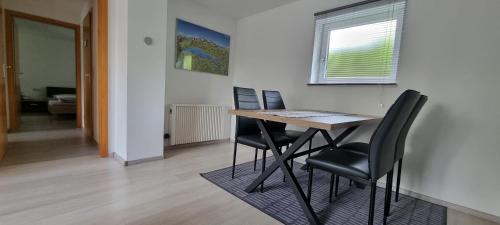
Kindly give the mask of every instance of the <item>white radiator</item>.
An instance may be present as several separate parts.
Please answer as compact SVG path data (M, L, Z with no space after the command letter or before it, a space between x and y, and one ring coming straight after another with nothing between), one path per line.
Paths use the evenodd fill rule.
M171 104L170 123L170 145L176 145L211 141L227 139L229 138L229 133L227 128L230 120L230 117L228 113L229 107L224 106L206 105L197 105L175 104Z

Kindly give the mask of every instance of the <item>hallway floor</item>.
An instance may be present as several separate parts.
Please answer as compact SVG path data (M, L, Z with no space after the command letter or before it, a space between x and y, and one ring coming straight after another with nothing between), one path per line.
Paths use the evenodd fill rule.
M5 157L0 163L0 167L31 163L57 160L85 156L89 155L98 157L98 151L97 146L95 143L88 141L83 137L82 130L74 128L75 129L65 129L42 131L28 131L9 134L7 139L9 140Z
M76 129L76 120L75 115L51 115L47 113L27 113L21 115L21 127L19 132L38 131L51 130L72 129Z

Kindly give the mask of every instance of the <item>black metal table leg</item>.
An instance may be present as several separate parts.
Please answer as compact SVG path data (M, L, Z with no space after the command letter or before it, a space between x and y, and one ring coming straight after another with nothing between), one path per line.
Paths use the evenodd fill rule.
M291 156L301 148L310 138L311 137L315 135L319 130L314 128L310 128L300 137L299 137L285 153L281 154L278 154L283 158L288 158ZM275 161L267 168L266 169L264 173L263 173L244 190L248 193L255 191L258 186L271 175L279 168L279 163Z
M273 153L275 160L263 173L244 190L249 193L255 191L257 187L261 184L279 168L281 169L286 178L286 182L292 189L304 213L311 224L316 225L320 224L320 223L316 215L308 201L306 196L296 178L294 175L292 170L286 161L292 156L320 130L316 128L309 128L303 135L298 138L286 152L282 153L278 148L273 138L270 134L268 126L264 120L257 120L257 123L270 148ZM340 135L333 140L327 131L321 130L324 137L333 149L345 138L358 128L358 126L348 128Z
M307 200L307 198L300 185L287 162L287 156L298 150L309 138L306 139L305 137L314 135L318 130L309 130L295 143L292 146L285 154L281 154L273 138L270 134L269 129L265 121L261 120L257 120L257 123L271 150L276 161L272 164L280 168L286 177L286 183L292 188L293 192L296 197L298 202L307 218L312 225L319 225L320 223L318 218L315 213L313 209ZM261 180L263 181L269 176L267 176ZM274 168L270 168L268 171ZM263 175L260 177L264 177Z
M332 138L328 132L329 131L323 130L320 131L327 142L331 147L333 149L337 148L338 144L342 141L348 136L354 132L355 130L359 128L359 126L355 126L353 127L349 127L338 136L334 139L332 139Z
M332 138L328 131L324 130L321 130L321 133L324 138L330 146L332 149L336 148L335 142Z

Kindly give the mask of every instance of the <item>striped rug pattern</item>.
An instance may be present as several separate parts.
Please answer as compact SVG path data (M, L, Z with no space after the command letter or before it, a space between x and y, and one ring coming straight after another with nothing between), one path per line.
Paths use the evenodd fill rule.
M245 193L244 188L249 184L260 174L260 170L253 172L253 162L248 162L237 166L236 170L235 179L231 179L231 167L201 174L205 178L226 191L281 222L288 225L305 225L309 224L291 190L283 181L283 176L280 170L276 171L265 183L265 192ZM358 225L367 224L369 199L369 188L359 189L354 186L349 186L347 179L341 178L339 185L339 196L333 199L332 203L328 203L330 174L315 169L311 203L321 222L326 225ZM443 225L447 223L447 208L401 194L399 203L392 202L388 224ZM385 189L377 188L376 201L375 224L382 224ZM296 162L294 172L305 193L307 190L308 172L300 169L301 165ZM269 165L273 162L273 158L269 158L265 164Z

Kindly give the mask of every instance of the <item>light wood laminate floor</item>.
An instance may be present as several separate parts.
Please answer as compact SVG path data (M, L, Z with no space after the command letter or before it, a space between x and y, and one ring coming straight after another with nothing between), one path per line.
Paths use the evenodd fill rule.
M76 129L77 127L75 115L51 115L47 113L26 113L21 115L21 127L19 132L36 131L58 130L65 129Z
M204 225L272 225L280 223L205 180L199 174L232 165L232 145L227 143L167 151L165 160L146 163L127 167L123 167L112 159L100 159L96 154L49 160L34 163L14 164L0 166L0 225L26 225L93 224L112 225L116 224L139 225L183 224ZM464 224L487 225L494 224L483 220L454 211L449 212L449 224ZM254 151L241 146L238 156L238 162L252 161ZM52 144L56 154L62 150L72 151L75 146L71 143L62 141ZM96 150L94 146L84 144L80 147ZM37 141L31 143L33 149L37 149Z
M0 163L0 167L2 166L17 165L30 163L55 160L90 155L94 156L98 154L98 151L95 143L85 140L81 129L75 129L70 129L39 131L27 131L9 134L8 137L8 145L5 157Z

